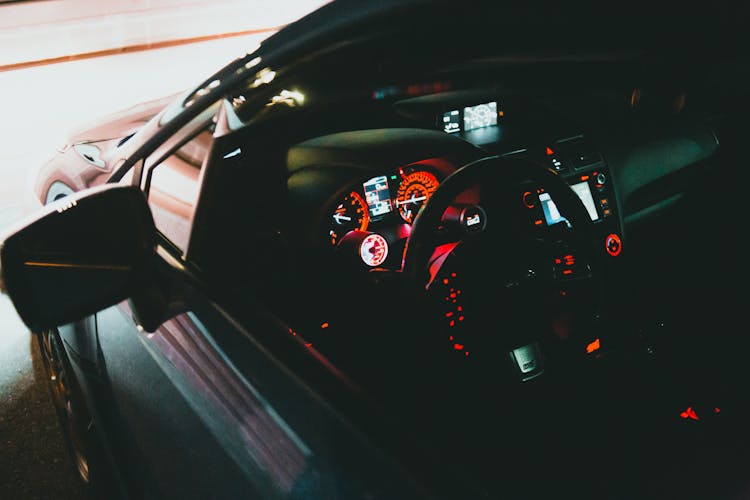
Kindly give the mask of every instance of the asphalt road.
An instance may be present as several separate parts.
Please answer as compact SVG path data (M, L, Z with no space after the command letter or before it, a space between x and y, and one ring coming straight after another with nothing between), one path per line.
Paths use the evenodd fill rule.
M21 322L11 314L1 314L0 327L4 339L15 339L0 343L0 357L2 364L0 371L0 481L0 498L5 499L88 499L86 491L76 475L60 430L35 340ZM9 306L7 297L0 295L0 310L7 311Z

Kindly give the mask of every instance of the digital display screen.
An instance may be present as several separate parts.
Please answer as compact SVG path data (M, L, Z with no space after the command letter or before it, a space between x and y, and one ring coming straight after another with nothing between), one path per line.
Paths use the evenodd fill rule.
M371 216L379 216L391 212L393 208L387 177L385 176L379 176L371 179L362 184L365 193L365 197Z
M588 214L592 221L598 220L598 215L595 202L592 195L588 182L581 182L570 186L582 202ZM539 198L547 225L552 225L564 221L569 224L566 218L562 216L548 193L540 193Z
M543 211L546 223L550 226L563 221L569 224L566 218L561 215L549 193L544 192L539 195L539 199L542 206Z
M592 221L596 221L598 218L596 207L588 182L582 182L571 185L571 187L581 200L587 211Z
M460 131L460 123L461 123L459 111L457 110L453 110L443 114L443 128L444 132L448 133L452 133Z
M497 103L495 101L464 108L463 119L464 131L468 131L489 126L497 125L498 116L497 107Z

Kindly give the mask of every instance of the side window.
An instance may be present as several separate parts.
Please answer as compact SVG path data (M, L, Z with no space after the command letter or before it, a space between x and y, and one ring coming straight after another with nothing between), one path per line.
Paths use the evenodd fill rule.
M214 123L200 130L170 153L149 167L148 192L148 200L157 229L185 253L187 248L194 210L198 197L201 173L213 141Z

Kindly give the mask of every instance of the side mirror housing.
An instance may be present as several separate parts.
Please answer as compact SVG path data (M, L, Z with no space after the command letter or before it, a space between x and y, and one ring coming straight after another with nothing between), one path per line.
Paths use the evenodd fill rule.
M6 237L0 248L0 284L11 299L20 317L32 331L38 331L74 321L124 300L140 287L148 275L149 263L155 252L156 232L150 210L143 194L137 187L109 184L76 193L47 206L41 214Z

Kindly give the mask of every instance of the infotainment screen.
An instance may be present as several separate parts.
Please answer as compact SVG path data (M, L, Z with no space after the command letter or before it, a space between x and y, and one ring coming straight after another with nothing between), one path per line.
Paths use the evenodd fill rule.
M596 221L598 218L596 207L588 182L582 182L571 185L571 187L581 200L587 211L592 221Z
M497 103L495 101L464 108L464 131L468 131L493 125L497 125L498 114L497 113Z
M468 131L493 126L498 124L498 116L502 116L502 112L498 113L498 105L496 101L492 101L486 103L464 107L461 113L458 109L445 112L442 116L442 127L444 132L449 133L453 133L463 131Z
M443 128L444 132L449 133L459 132L461 128L460 127L460 116L458 110L453 110L443 114Z
M580 182L570 186L582 202L591 220L595 222L599 218L589 184L586 182ZM568 222L566 218L561 215L549 193L544 192L539 195L539 198L547 225L552 225L562 221Z

